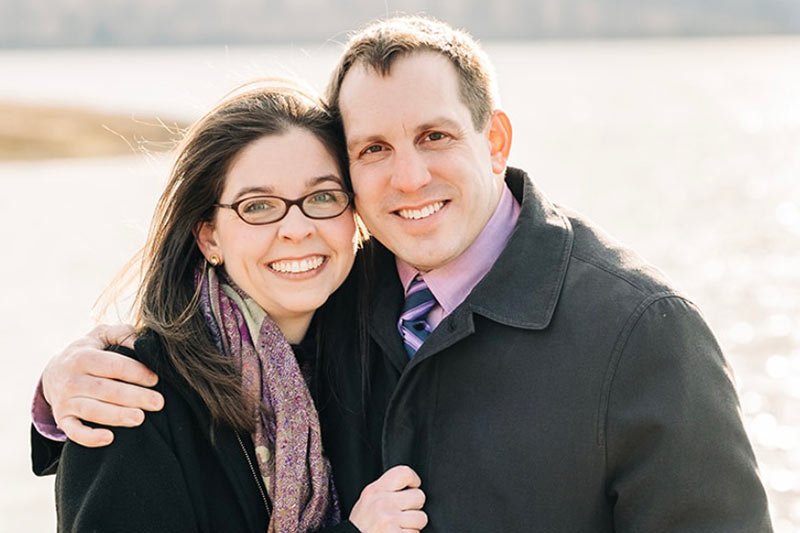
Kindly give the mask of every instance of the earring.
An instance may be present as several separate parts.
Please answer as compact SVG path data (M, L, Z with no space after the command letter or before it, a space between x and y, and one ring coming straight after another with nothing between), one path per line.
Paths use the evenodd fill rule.
M221 265L222 261L219 256L215 255L211 255L209 259L208 260L211 265L215 267Z

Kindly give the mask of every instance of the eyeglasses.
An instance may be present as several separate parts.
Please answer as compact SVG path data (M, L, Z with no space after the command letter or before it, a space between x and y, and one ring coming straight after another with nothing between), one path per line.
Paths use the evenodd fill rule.
M351 193L343 190L333 189L329 190L318 190L296 199L286 199L281 197L268 195L248 197L230 204L214 203L215 207L233 209L244 222L253 225L264 225L279 221L286 216L291 206L296 205L307 218L314 219L327 219L339 216L350 206L353 197Z

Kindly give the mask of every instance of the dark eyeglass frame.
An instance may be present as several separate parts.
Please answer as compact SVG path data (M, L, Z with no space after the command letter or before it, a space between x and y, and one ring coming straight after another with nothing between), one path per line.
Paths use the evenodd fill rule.
M216 203L212 206L221 208L232 209L243 222L255 226L266 225L278 222L287 216L289 211L292 206L297 206L303 215L310 219L317 220L324 220L338 217L348 209L353 203L354 196L351 192L341 189L321 189L309 193L301 197L294 199L287 199L279 196L271 195L259 195L246 197L229 204ZM262 198L267 198L283 202L285 209L283 213L279 218L265 222L252 222L246 219L239 210L239 207L242 203ZM322 193L341 193L345 194L347 198L347 202L338 213L324 216L316 216L308 214L303 206L304 200Z

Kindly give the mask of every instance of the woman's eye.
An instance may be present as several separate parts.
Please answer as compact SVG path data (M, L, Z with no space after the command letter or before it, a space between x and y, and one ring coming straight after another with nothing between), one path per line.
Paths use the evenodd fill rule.
M365 149L363 153L377 153L383 150L383 147L380 145L371 145Z
M242 213L261 213L276 209L278 207L276 200L266 199L254 199L244 203L241 207Z
M313 195L308 199L314 203L331 203L336 202L336 198L332 192L324 191Z

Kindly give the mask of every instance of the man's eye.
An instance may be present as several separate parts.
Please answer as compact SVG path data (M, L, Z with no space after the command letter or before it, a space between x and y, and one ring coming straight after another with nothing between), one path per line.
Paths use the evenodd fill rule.
M441 140L445 138L445 134L441 132L430 132L426 137L426 139L432 141L436 141Z

